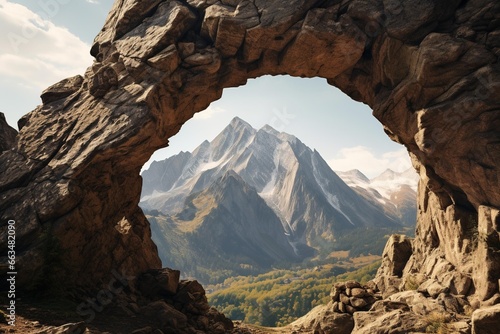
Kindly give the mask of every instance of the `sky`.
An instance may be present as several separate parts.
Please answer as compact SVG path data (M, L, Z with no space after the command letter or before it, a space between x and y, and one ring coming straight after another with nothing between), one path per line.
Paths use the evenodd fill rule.
M404 147L391 141L382 130L382 126L372 115L369 107L353 100L320 78L311 79L293 78L288 76L266 77L251 80L243 87L225 89L221 99L211 104L208 109L197 114L183 126L179 134L170 139L170 146L156 152L146 166L153 160L161 160L183 151L193 151L204 139L211 140L237 115L258 129L267 123L277 129L294 135L311 148L317 150L334 170L343 171L359 168L367 177L375 177L388 168L401 172L412 166ZM99 32L112 5L113 0L0 0L0 95L0 112L4 113L10 125L16 128L18 119L41 103L39 96L44 89L64 78L83 73L93 60L89 53L94 36Z

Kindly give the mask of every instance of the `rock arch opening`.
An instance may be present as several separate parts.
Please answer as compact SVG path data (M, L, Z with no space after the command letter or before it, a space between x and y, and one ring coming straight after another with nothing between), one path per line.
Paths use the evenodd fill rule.
M326 162L342 148L362 145L369 148L345 151L368 155L369 161L358 160L346 168L347 155L339 160L343 171L358 167L372 178L383 173L389 162L378 161L372 152L399 149L407 158L404 168L395 162L389 166L400 171L411 166L405 149L389 140L367 106L354 101L322 80L281 76L258 78L237 89L225 89L222 98L184 124L180 132L173 137L163 156L159 155L142 173L143 187L140 205L151 225L152 234L163 266L180 270L182 278L199 280L208 292L209 303L231 319L267 326L286 325L293 319L304 315L317 305L328 303L328 292L335 276L354 271L376 260L382 253L387 235L395 233L413 234L416 215L416 193L407 188L394 196L410 195L408 212L391 204L389 195L385 207L373 196L365 202L363 196L345 185L330 169ZM315 284L303 283L304 277L317 277ZM374 273L375 269L374 265L368 275L348 274L358 279ZM404 211L410 217L405 226L401 215ZM354 174L368 182L366 175ZM206 135L207 127L215 129ZM295 163L299 168L290 168ZM377 163L386 165L377 168Z
M460 292L485 300L498 293L499 251L498 239L500 199L498 169L500 154L498 135L499 121L499 81L497 27L486 24L486 13L499 13L496 3L479 4L454 0L435 2L396 1L389 4L376 1L324 2L296 0L284 4L279 1L231 1L213 4L209 1L116 1L101 33L96 37L91 53L96 60L83 77L68 78L50 87L42 94L43 105L21 119L16 146L2 153L0 182L2 219L23 219L18 231L19 265L29 277L38 277L49 284L64 281L67 285L99 286L116 269L135 275L160 265L145 217L137 207L140 191L140 169L154 151L165 145L188 119L220 97L224 88L242 85L250 78L282 74L305 77L322 77L354 99L369 105L389 136L407 148L420 174L418 226L412 255L403 272L403 279L415 273L446 280ZM474 248L466 230L475 217L482 236ZM60 254L57 265L47 268L47 251L55 241ZM31 287L31 280L20 278L19 286ZM117 234L118 221L129 227Z
M413 234L416 216L416 174L411 174L411 164L405 149L389 140L367 106L354 101L324 81L282 76L259 78L242 87L225 91L222 98L187 122L180 133L172 138L171 146L142 172L143 186L140 205L152 225L152 234L164 266L179 269L184 277L193 277L204 283L217 284L232 276L262 273L276 266L286 268L295 267L306 258L315 261L308 264L311 268L336 261L328 258L334 250L350 251L355 233L359 246L351 251L352 258L365 254L381 255L385 243L384 236L399 232ZM357 168L361 170L337 175L334 171L347 171ZM405 187L400 189L392 182L403 182ZM355 263L344 263L345 268L355 268ZM347 187L342 178L347 182L360 182ZM238 198L240 202L231 201L227 198ZM234 178L228 177L227 173L235 173ZM385 169L394 168L399 174ZM370 187L370 180L378 176ZM374 234L381 238L376 243ZM228 245L236 241L234 248Z

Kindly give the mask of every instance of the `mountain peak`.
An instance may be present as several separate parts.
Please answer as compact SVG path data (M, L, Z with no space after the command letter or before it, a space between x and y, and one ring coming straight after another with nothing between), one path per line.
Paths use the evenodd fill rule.
M259 130L266 132L275 136L277 136L281 133L269 125L267 124L266 124Z
M242 127L245 128L249 128L253 129L253 127L248 123L242 119L236 116L231 121L229 125L231 127L234 129L237 129Z
M336 174L340 177L349 185L351 184L349 183L355 184L360 182L365 184L369 184L371 182L370 181L360 170L356 169L351 169L353 170L345 171L335 171Z

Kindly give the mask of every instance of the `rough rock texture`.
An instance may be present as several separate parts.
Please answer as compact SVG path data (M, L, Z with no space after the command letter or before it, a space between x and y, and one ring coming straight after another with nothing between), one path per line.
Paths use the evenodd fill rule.
M415 332L425 332L426 326L425 322L420 319L420 317L410 312L408 305L404 303L389 301L385 300L376 302L370 310L369 312L358 312L354 314L354 318L355 326L352 333L361 334L389 334Z
M11 127L10 127L6 121L5 116L4 114L0 112L0 152L2 152L10 149L14 147L15 145L15 140L17 133L17 131Z
M471 334L472 323L476 318L477 326L481 326L482 330L490 330L497 331L497 327L492 324L497 321L498 311L497 305L493 307L480 309L474 312L471 319L470 315L472 308L466 297L443 292L436 296L430 296L427 291L408 290L394 293L387 298L382 299L375 282L371 281L364 285L354 281L334 283L330 295L332 299L327 305L322 305L315 308L306 315L280 330L276 329L256 333L284 333L305 333L309 334L328 333L338 333L369 334L378 333L383 334L394 333L450 333ZM500 299L498 295L495 300Z
M367 285L364 286L354 281L343 282L335 283L330 293L331 299L330 305L333 312L353 314L359 311L368 311L375 302L381 299L381 295L379 294L375 284Z
M472 315L472 334L489 334L498 333L500 321L500 304L487 308L482 309L475 311Z
M283 328L283 333L305 333L326 334L330 333L343 334L347 334L351 333L354 326L354 323L352 315L344 313L335 312L330 305L321 305L316 307L305 316Z
M403 271L408 261L412 254L412 239L409 238L403 235L392 235L387 242L382 255L382 263L377 273L376 278L374 281L377 285L377 289L381 291L384 298L400 291L400 287L402 284L402 277ZM410 276L408 279L414 280L414 276Z
M69 323L61 326L49 328L37 331L33 334L65 334L84 333L86 329L86 327L85 322L80 322L78 323Z
M499 23L500 3L486 0L378 1L374 0L326 1L298 0L287 1L223 1L189 0L151 1L117 0L90 51L96 60L82 78L76 77L64 80L45 91L42 96L43 104L19 121L20 130L13 150L4 151L0 157L0 213L1 221L0 240L6 240L6 219L17 221L17 240L19 288L60 284L96 287L107 283L114 269L134 276L160 265L147 221L137 205L141 187L140 168L155 150L168 144L168 138L177 133L183 123L220 97L224 88L242 85L249 79L267 74L325 78L354 99L367 103L390 137L406 147L420 176L417 229L411 256L402 273L403 283L418 273L443 285L484 301L499 291L500 261L500 176L500 110ZM5 255L6 244L2 242L0 252Z
M233 328L233 322L209 306L203 287L196 281L179 280L179 271L166 268L161 270L151 270L137 278L136 283L140 293L138 300L134 297L130 302L128 306L132 314L137 310L136 314L149 320L152 326L164 333L176 333L180 334L197 333L211 333L216 334L230 332ZM152 327L150 332L155 331ZM137 300L137 305L133 300Z

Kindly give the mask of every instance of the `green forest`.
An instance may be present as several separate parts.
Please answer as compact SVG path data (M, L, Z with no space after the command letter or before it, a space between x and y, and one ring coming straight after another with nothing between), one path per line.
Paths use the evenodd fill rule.
M373 278L380 264L380 260L376 262L351 272L335 275L339 267L327 266L318 266L313 269L289 270L274 270L268 273L255 276L229 278L222 284L207 288L209 303L223 313L232 320L240 320L251 324L274 327L286 325L309 312L315 306L328 303L330 290L333 283L350 280L354 280L364 283Z

